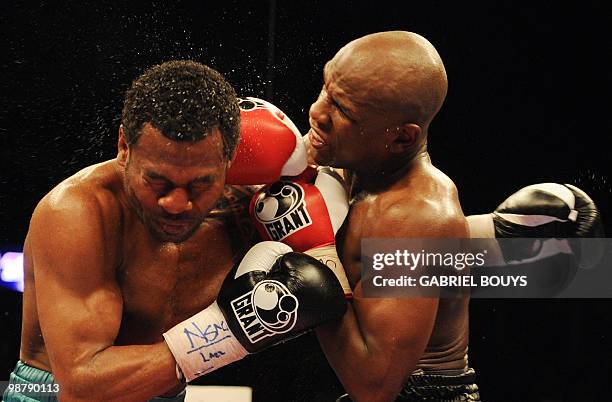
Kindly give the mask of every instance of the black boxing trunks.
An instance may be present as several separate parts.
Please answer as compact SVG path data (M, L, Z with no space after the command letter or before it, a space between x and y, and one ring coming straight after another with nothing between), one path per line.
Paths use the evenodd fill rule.
M481 401L478 388L475 382L475 371L469 367L467 370L452 370L430 371L417 370L413 373L404 387L399 394L395 402L479 402ZM338 402L351 402L349 395L343 395L335 401Z

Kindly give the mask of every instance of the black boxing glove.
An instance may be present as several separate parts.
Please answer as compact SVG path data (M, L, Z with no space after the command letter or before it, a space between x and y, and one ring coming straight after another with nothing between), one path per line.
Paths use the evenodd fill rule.
M341 317L347 309L342 288L332 271L316 259L307 255L293 252L289 246L278 242L267 241L259 243L249 250L240 264L232 269L222 284L217 301L199 313L182 322L163 334L166 342L177 362L177 366L188 381L243 358L250 353L255 353L275 344L298 336L318 325Z
M603 228L599 212L595 204L589 196L577 187L568 184L544 183L525 187L513 194L497 207L493 215L493 219L496 238L520 237L542 238L603 237Z
M605 237L599 211L591 198L584 192L573 185L552 183L542 183L525 187L513 194L498 206L492 214L478 215L468 217L471 238L582 238L587 237L592 238ZM591 257L601 251L597 248L589 249L592 245L588 243L570 242L571 248L578 258L585 254L585 246ZM529 249L524 258L532 257L538 254L542 246L541 242L533 241L530 247L524 247L525 250ZM516 250L504 252L505 260L512 253L516 260Z

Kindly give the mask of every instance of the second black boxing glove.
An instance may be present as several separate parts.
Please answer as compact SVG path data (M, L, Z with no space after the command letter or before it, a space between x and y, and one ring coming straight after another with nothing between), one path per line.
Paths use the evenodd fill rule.
M510 196L490 214L467 216L471 238L523 238L524 240L511 243L499 243L505 261L518 260L534 257L541 253L543 244L540 240L528 240L537 238L541 239L550 238L562 239L569 238L596 238L605 237L599 211L592 199L582 190L569 184L541 183L524 187ZM599 260L603 252L602 244L595 242L583 242L573 240L566 245L580 261L580 265L586 267L595 265Z

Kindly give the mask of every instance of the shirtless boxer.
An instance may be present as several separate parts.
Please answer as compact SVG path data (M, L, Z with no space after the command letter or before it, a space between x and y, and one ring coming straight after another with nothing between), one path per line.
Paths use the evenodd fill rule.
M238 265L249 245L248 216L246 209L252 193L246 188L225 186L225 177L239 138L239 107L234 91L218 72L194 62L168 62L150 69L133 83L126 95L119 135L117 158L87 168L64 181L44 197L34 212L24 247L26 286L24 296L20 361L11 376L11 383L57 384L61 401L143 401L161 395L178 395L174 400L183 400L183 377L189 380L312 327L318 323L341 315L345 308L343 291L334 275L314 258L295 253L281 243L261 243L252 248ZM14 392L3 396L4 402L23 401L24 396ZM273 317L254 317L260 307L277 315ZM39 400L54 400L52 395L42 393Z
M447 79L443 63L434 47L422 36L406 32L384 32L366 36L346 44L324 67L322 92L310 109L310 130L308 134L313 159L318 164L346 169L350 178L351 204L349 215L337 238L337 248L355 296L342 321L317 328L318 338L327 357L353 401L368 402L402 400L479 401L478 389L474 382L474 371L468 367L468 299L405 298L407 299L364 299L360 282L361 262L360 239L371 237L393 238L432 237L469 238L467 223L462 211L454 183L431 163L427 150L428 127L443 103L447 90Z
M455 402L480 400L474 372L468 365L468 298L431 298L379 299L363 297L361 278L361 239L365 238L568 237L603 237L598 209L588 195L572 185L547 184L535 185L519 190L500 205L494 213L465 217L460 206L455 185L445 174L433 166L427 151L428 127L443 103L447 90L447 79L443 62L432 44L417 34L397 31L371 34L346 44L324 67L322 92L310 109L309 151L315 163L344 169L350 186L351 205L348 216L336 239L339 254L354 293L354 299L342 320L317 328L317 336L328 359L348 393L337 401L375 402L380 401L422 401Z

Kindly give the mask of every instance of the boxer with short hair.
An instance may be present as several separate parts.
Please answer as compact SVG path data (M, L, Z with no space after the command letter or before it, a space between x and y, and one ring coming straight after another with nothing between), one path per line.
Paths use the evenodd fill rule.
M312 256L293 252L289 246L276 242L261 242L245 253L255 238L248 216L248 205L253 193L249 188L224 185L239 138L240 110L234 90L217 71L196 62L174 61L149 68L127 91L119 133L117 158L86 168L59 184L43 198L34 211L25 243L25 284L20 361L11 376L11 383L57 383L61 401L147 400L162 394L183 401L184 380L190 380L342 315L346 309L342 287L332 272ZM302 171L306 165L305 154L295 150L302 145L283 115L269 105L267 113L276 113L271 123L287 158L259 175L275 180L289 163L291 171ZM3 395L3 402L38 400L14 390ZM232 175L239 177L251 168L235 162Z

